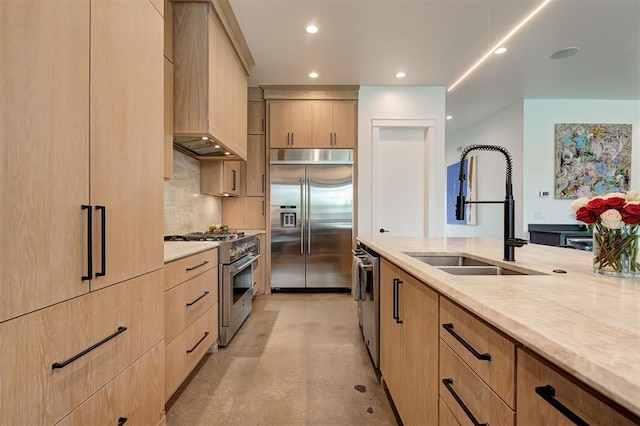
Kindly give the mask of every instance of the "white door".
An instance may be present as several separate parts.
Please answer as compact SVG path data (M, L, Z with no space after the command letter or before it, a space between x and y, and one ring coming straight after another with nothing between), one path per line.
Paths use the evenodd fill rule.
M372 236L401 237L426 237L427 209L426 198L427 178L427 127L411 127L374 127L373 138L373 165L372 210Z

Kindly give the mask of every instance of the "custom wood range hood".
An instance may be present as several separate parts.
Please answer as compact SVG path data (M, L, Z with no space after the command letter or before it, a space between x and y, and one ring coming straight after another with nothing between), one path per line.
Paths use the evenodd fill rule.
M174 115L173 140L174 148L192 157L207 159L212 158L242 160L247 159L247 81L250 68L255 64L228 0L211 0L207 1L173 1L174 97Z

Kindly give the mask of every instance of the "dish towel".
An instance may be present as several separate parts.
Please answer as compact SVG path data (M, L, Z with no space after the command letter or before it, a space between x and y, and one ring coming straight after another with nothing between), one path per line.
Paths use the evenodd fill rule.
M366 276L360 267L362 260L354 256L352 262L352 294L355 301L366 300L365 290L365 286L363 285L363 281Z

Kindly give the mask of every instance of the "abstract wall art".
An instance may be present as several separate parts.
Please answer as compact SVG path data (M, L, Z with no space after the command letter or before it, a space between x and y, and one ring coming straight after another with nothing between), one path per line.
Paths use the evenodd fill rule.
M629 190L631 165L632 129L632 124L604 124L563 123L555 125L555 170L554 191L556 199L572 199L584 197L588 198L613 192L625 192Z
M476 225L477 221L476 204L465 204L465 220L457 220L455 215L456 203L456 199L459 192L460 183L459 180L459 162L447 166L447 224ZM463 188L463 193L467 201L477 201L477 156L470 156L465 159L464 166L464 170L466 178L465 185Z

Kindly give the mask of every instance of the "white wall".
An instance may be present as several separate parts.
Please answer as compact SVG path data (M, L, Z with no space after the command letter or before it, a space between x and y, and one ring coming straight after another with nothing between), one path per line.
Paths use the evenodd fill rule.
M632 156L631 189L640 189L640 101L574 100L524 100L524 172L526 177L524 183L524 205L525 223L578 223L570 207L571 200L554 200L554 125L558 123L605 123L632 124ZM544 198L538 196L540 190L549 191L550 195Z
M479 144L499 145L505 147L511 155L513 171L512 180L515 205L515 233L516 237L522 237L523 221L523 145L522 136L523 108L522 103L518 102L502 110L491 117L464 132L448 138L446 144L446 166L460 161L460 151L468 145ZM506 164L504 156L498 152L473 151L469 154L478 156L477 169L477 180L478 200L502 201L505 197ZM481 204L477 206L477 225L445 225L445 235L449 237L461 236L470 237L503 238L503 227L504 207L500 204Z
M358 227L355 234L361 237L370 236L371 225L372 157L372 119L430 119L436 122L435 137L435 146L430 147L429 168L428 232L430 236L443 236L445 185L444 150L445 138L444 120L445 112L445 87L406 87L384 86L361 86L359 91L358 110ZM407 189L407 196L411 196L411 192Z

